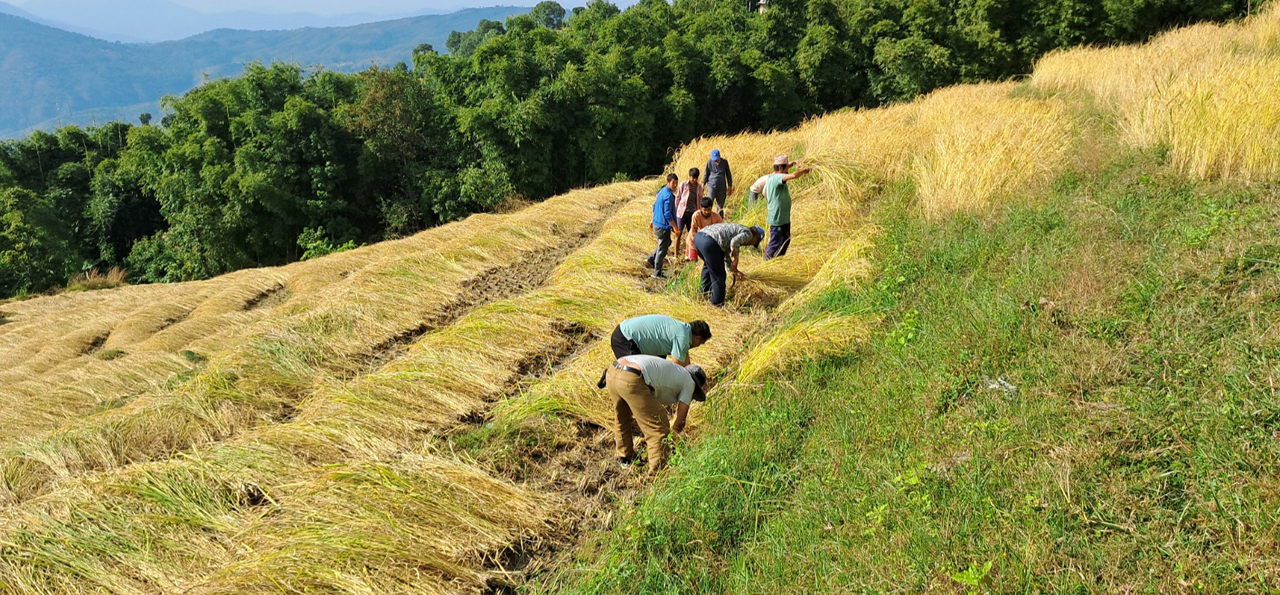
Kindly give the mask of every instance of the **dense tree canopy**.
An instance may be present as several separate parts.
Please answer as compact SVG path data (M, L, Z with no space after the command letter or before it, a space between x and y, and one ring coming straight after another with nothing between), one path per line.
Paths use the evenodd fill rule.
M215 80L181 97L167 98L160 126L119 123L88 129L70 127L0 144L0 295L47 289L85 267L127 265L136 281L199 279L243 267L280 264L336 246L399 236L492 207L516 195L537 199L580 185L659 171L672 148L697 135L792 126L808 115L850 106L872 106L904 99L952 83L1005 78L1029 72L1035 58L1052 49L1076 44L1138 41L1171 26L1243 15L1247 0L771 0L762 14L738 0L644 0L625 11L599 0L568 14L556 2L541 2L532 12L449 35L447 56L424 44L400 66L350 75L321 71L308 74L292 64L252 65L239 77Z

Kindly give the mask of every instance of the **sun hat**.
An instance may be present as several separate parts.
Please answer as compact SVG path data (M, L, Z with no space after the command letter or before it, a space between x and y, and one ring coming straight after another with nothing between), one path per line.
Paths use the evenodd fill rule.
M721 154L719 149L714 149L711 153L711 160L713 161L717 161L721 158Z
M706 400L706 395L703 387L706 383L707 379L706 373L697 365L691 364L684 367L688 371L695 383L695 389L693 397L694 400L701 402Z
M790 163L789 159L787 155L777 155L774 160L774 166L783 165L787 165Z

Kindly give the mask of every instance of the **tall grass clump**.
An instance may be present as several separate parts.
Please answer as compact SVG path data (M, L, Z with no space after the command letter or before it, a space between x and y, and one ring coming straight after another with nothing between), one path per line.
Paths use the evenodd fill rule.
M1280 59L1280 46L1276 31L1280 29L1280 5L1273 4L1240 23L1224 25L1198 25L1166 33L1142 46L1098 49L1087 48L1053 52L1038 63L1032 77L1033 86L1047 91L1087 93L1112 112L1129 145L1144 148L1164 147L1171 162L1183 172L1198 179L1224 179L1251 182L1280 180Z

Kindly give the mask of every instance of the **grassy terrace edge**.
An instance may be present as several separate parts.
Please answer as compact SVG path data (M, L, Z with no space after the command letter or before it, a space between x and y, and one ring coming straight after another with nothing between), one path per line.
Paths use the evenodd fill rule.
M864 283L835 285L818 294L783 323L849 314L870 322L870 336L847 350L766 374L763 382L724 393L708 414L710 432L677 455L672 474L532 590L579 593L992 591L996 592L1271 591L1280 588L1280 563L1274 555L1280 533L1280 400L1276 392L1280 354L1280 244L1274 241L1279 213L1275 187L1190 182L1167 163L1167 150L1115 151L1096 172L1068 171L1045 194L938 221L919 216L910 185L894 188L873 207L869 220L882 228L872 255L876 273Z

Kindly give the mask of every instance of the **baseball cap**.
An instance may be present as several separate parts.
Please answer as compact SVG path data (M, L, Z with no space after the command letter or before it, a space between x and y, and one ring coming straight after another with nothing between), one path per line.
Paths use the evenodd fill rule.
M764 229L760 226L752 226L751 229L760 239L764 239Z
M711 153L711 160L716 161L720 160L721 154L719 149L714 149Z
M691 364L684 367L689 373L694 381L695 385L693 400L701 402L706 400L706 395L703 388L707 381L707 377L705 373L698 365Z
M790 163L789 159L787 155L777 155L774 160L774 166L781 165L787 165Z

